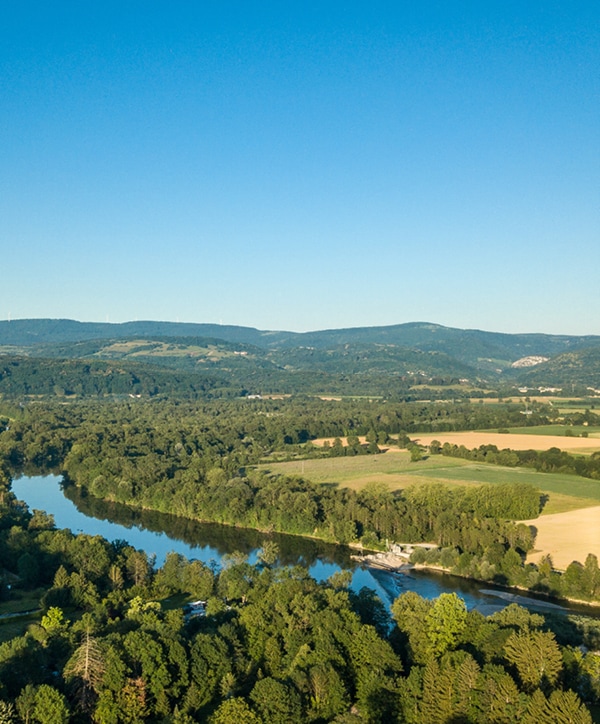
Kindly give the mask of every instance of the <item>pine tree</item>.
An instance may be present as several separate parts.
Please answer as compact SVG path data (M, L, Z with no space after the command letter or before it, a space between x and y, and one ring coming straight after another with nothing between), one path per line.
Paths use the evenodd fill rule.
M464 659L456 671L454 683L455 701L454 710L456 714L461 715L468 721L470 718L470 714L474 708L474 702L477 689L477 684L480 673L480 669L476 661L470 655L466 655Z
M420 709L421 721L430 724L444 724L452 719L453 709L453 671L447 667L442 668L437 660L432 658L428 661L423 673L423 689L422 700Z
M547 703L547 717L546 721L558 724L592 724L592 719L590 713L582 703L578 696L572 691L554 690Z
M531 697L521 724L538 724L542 722L549 724L592 724L591 715L573 691L554 690L548 700L538 688Z
M525 695L520 693L513 679L499 666L486 666L483 671L478 700L479 716L476 721L484 721L488 724L512 724L519 721L523 712Z
M508 662L515 665L524 688L530 691L542 685L551 685L555 683L562 669L562 657L560 649L552 633L538 631L513 633L505 644L504 649L505 656Z
M14 707L12 703L3 701L0 701L0 724L15 724L17 720L16 717L17 716Z

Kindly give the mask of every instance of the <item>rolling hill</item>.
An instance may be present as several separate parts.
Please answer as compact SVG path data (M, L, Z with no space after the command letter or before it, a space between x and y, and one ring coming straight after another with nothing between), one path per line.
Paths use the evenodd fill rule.
M146 375L167 368L189 378L170 381L179 389L203 390L220 387L243 388L253 393L263 391L278 393L325 391L375 395L383 389L408 389L412 386L429 382L444 385L467 383L472 387L551 386L560 388L569 384L600 389L600 336L577 336L534 334L509 334L451 328L429 323L412 323L381 327L354 328L300 333L221 325L161 322L85 323L68 320L37 320L0 321L0 351L5 363L17 360L23 372L26 359L62 360L117 361L131 371L139 370ZM531 367L510 366L524 358L548 359ZM76 368L72 366L60 374L72 378ZM82 374L90 374L88 368L81 367ZM205 380L195 383L196 375ZM61 389L60 380L53 386Z

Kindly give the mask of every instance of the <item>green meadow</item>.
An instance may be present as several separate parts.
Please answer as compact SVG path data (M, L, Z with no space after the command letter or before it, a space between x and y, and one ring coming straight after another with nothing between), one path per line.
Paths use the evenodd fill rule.
M430 456L418 462L411 462L410 453L393 451L384 454L349 457L337 457L307 460L297 460L259 465L259 469L281 474L301 476L316 483L331 484L359 490L371 483L385 483L390 490L400 490L412 485L428 482L439 482L452 485L471 485L516 482L530 483L549 495L543 513L555 513L600 504L600 482L572 475L556 473L544 473L525 468L511 468L484 464L441 456Z

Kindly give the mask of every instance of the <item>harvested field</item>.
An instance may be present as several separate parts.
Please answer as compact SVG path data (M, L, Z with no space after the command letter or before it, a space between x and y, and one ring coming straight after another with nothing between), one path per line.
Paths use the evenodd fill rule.
M589 508L543 516L539 518L524 522L537 528L535 551L529 554L527 560L536 563L545 555L550 554L555 568L563 570L574 560L584 563L587 553L594 553L600 560L600 505Z
M567 430L571 431L574 437L585 437L584 432L591 438L596 438L600 437L600 426L579 425L549 424L547 425L538 425L531 427L518 427L510 426L507 431L511 434L542 435L550 435L562 437L566 437Z
M516 450L526 450L530 449L545 450L555 447L565 451L576 451L582 453L587 453L600 450L600 438L592 437L584 438L550 435L539 435L486 432L468 432L433 433L411 435L411 438L423 445L429 445L434 439L443 443L447 442L451 444L462 445L469 449L476 448L482 445L495 445L500 449L508 448Z

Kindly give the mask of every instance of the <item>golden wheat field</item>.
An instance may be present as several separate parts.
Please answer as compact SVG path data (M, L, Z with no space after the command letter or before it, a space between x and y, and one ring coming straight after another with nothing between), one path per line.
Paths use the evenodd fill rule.
M599 506L543 516L526 522L537 529L537 534L534 551L528 555L527 561L537 563L545 555L551 555L554 567L564 570L574 559L583 564L587 553L594 553L600 560L600 506Z
M495 445L500 449L508 448L516 450L547 450L554 447L567 451L575 451L583 453L600 450L600 438L592 437L584 438L553 435L507 434L492 432L473 432L469 431L429 434L419 434L411 435L412 439L423 445L429 445L434 439L443 443L447 442L451 444L463 445L469 449L476 448L482 445Z

